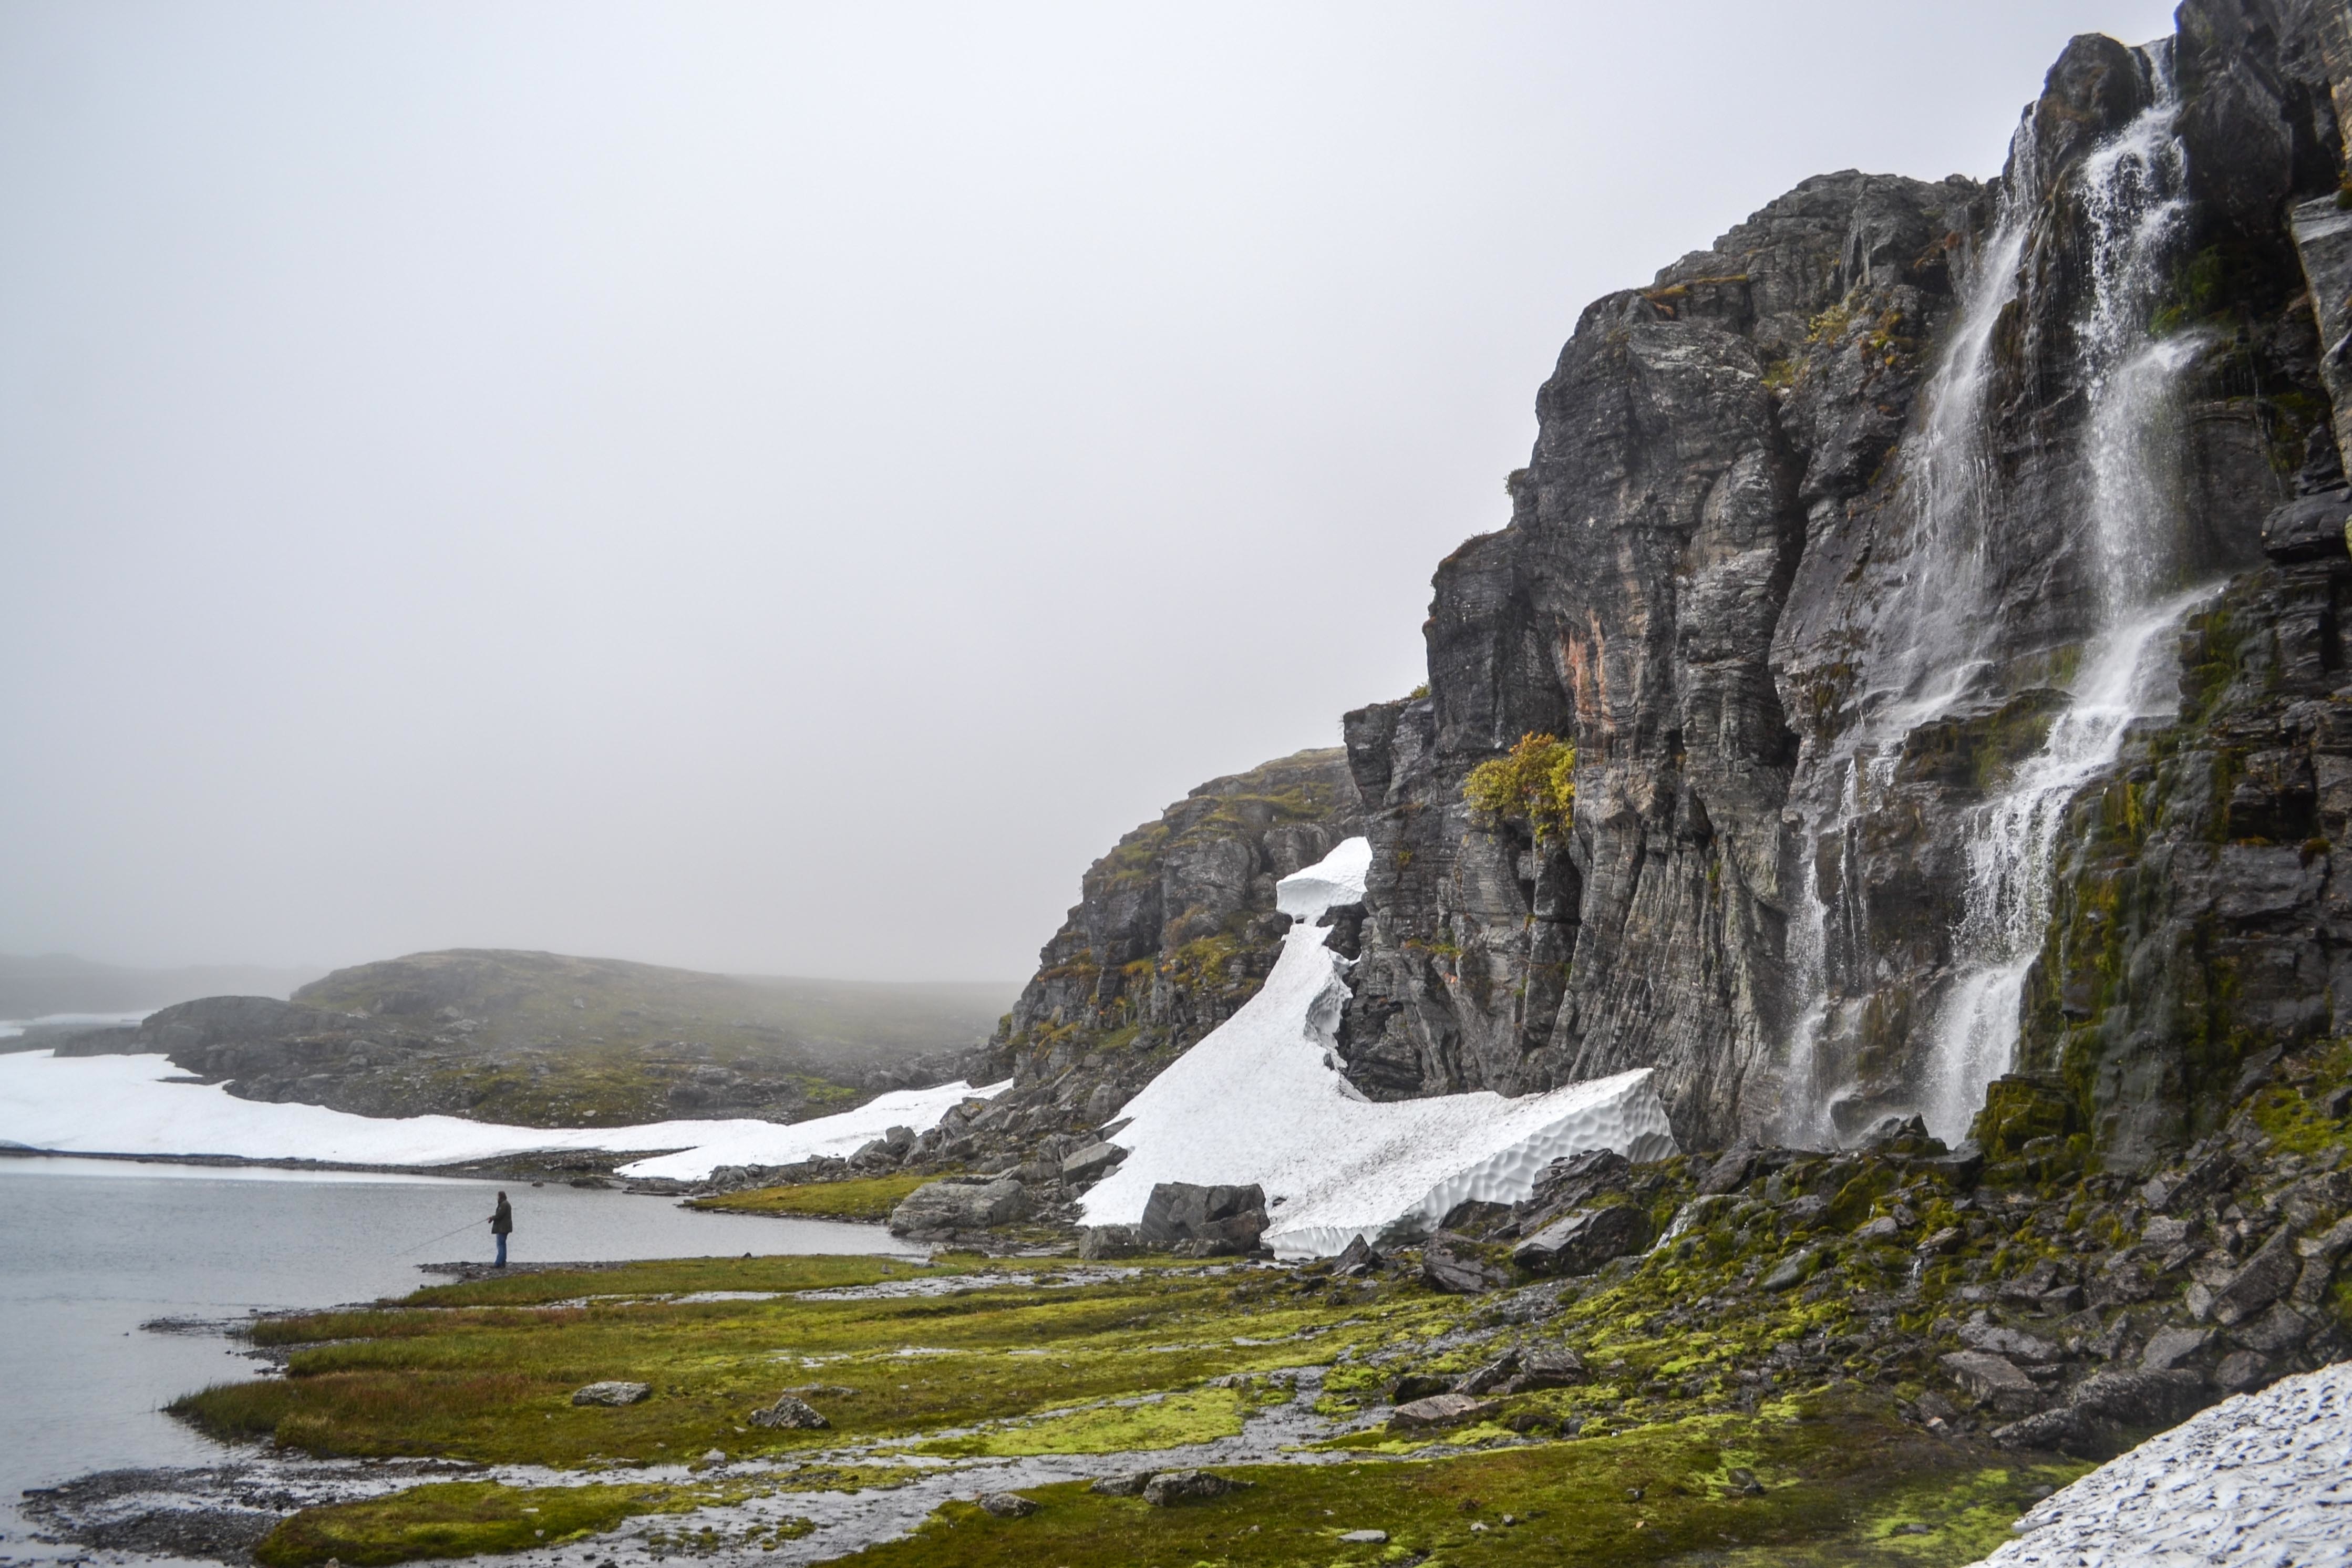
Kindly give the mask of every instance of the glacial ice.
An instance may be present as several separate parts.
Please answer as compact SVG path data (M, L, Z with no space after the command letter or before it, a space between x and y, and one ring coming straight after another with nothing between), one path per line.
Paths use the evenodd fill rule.
M58 1152L301 1159L347 1164L434 1165L534 1151L673 1151L619 1167L621 1174L697 1181L720 1164L786 1164L816 1154L845 1156L897 1124L922 1132L964 1099L993 1097L1010 1083L974 1089L962 1083L886 1093L852 1110L790 1124L754 1120L677 1121L616 1128L553 1130L478 1122L441 1115L375 1119L310 1105L248 1101L229 1095L222 1086L168 1081L178 1070L162 1055L58 1059L47 1050L0 1055L0 1142Z
M1129 1122L1113 1140L1131 1155L1082 1199L1088 1224L1137 1223L1156 1183L1261 1184L1271 1206L1266 1243L1283 1257L1332 1256L1360 1234L1371 1240L1431 1229L1459 1202L1524 1200L1546 1163L1571 1153L1607 1147L1638 1160L1665 1157L1676 1147L1646 1068L1511 1100L1487 1091L1386 1103L1370 1102L1344 1078L1334 1042L1349 962L1328 949L1316 921L1331 905L1361 900L1371 849L1360 837L1279 884L1278 907L1295 921L1260 993L1140 1090L1116 1116Z
M2352 1363L2340 1363L2225 1401L2113 1460L2038 1503L2013 1527L2023 1536L1984 1558L1976 1568L2270 1568L2352 1562Z

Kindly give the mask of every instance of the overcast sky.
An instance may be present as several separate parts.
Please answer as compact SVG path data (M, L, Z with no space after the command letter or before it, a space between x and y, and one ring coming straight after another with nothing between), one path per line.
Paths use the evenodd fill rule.
M1415 685L1431 570L1463 538L1507 521L1502 479L1529 449L1534 393L1586 300L1648 276L1812 172L1990 173L2068 34L2168 32L2168 8L2134 0L1971 0L1970 4L1066 5L5 3L0 26L0 950L142 962L350 963L442 945L513 945L740 971L885 978L1018 978L1113 839L1208 777L1338 738L1339 713Z

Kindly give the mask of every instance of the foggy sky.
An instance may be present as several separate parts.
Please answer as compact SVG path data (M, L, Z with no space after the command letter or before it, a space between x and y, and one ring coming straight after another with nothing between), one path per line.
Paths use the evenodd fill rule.
M1417 684L1431 570L1461 539L1507 521L1503 476L1528 458L1534 395L1584 302L1648 278L1808 174L1844 168L1985 177L2069 33L2164 34L2168 8L2135 0L1991 0L1964 4L920 5L116 4L9 0L0 26L0 948L142 963L344 963L449 944L520 946L739 971L885 978L1020 977L1111 841L1202 780L1337 738L1340 711Z

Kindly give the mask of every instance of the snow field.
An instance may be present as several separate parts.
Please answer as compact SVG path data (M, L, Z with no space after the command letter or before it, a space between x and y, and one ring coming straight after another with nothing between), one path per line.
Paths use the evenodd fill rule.
M2352 1563L2352 1363L2340 1363L2224 1402L2109 1462L2036 1505L2016 1526L2024 1537L1992 1552L1977 1568L2308 1568Z
M1349 963L1323 944L1328 931L1314 924L1331 905L1361 900L1371 848L1360 837L1279 884L1277 907L1295 921L1265 987L1233 1016L1169 1067L1118 1113L1130 1122L1114 1139L1131 1154L1081 1200L1088 1224L1137 1223L1155 1184L1261 1184L1270 1203L1267 1244L1286 1258L1336 1255L1353 1238L1433 1228L1452 1206L1467 1200L1515 1202L1529 1195L1536 1175L1554 1158L1605 1147L1636 1159L1663 1158L1676 1148L1646 1068L1510 1100L1488 1091L1396 1102L1371 1103L1344 1078L1334 1043Z
M605 1129L542 1129L478 1122L443 1115L375 1119L310 1105L247 1101L229 1095L222 1086L168 1081L178 1070L163 1055L58 1059L48 1050L0 1055L0 1142L59 1152L305 1159L339 1163L426 1166L546 1150L674 1150L620 1168L622 1174L698 1180L723 1164L782 1164L820 1154L846 1155L896 1124L926 1131L957 1102L1000 1093L1010 1082L976 1089L961 1083L887 1093L854 1110L792 1124L750 1120L680 1121Z

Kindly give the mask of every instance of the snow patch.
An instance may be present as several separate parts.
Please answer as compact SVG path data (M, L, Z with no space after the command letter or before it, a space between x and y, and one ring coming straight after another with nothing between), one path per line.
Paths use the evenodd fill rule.
M1328 931L1314 924L1332 905L1361 900L1371 847L1360 837L1279 884L1276 906L1295 921L1265 985L1228 1020L1169 1067L1117 1113L1130 1123L1115 1139L1131 1155L1081 1200L1088 1224L1137 1223L1157 1183L1261 1184L1271 1206L1266 1243L1283 1257L1335 1255L1358 1235L1375 1240L1433 1229L1453 1206L1465 1201L1515 1202L1527 1198L1545 1164L1571 1153L1608 1147L1637 1160L1663 1158L1676 1149L1646 1068L1513 1100L1487 1091L1395 1102L1371 1103L1344 1078L1335 1041L1349 963L1324 945Z
M698 1180L721 1164L784 1164L816 1155L846 1155L896 1124L927 1131L954 1104L1003 1092L1010 1081L975 1089L961 1083L887 1093L853 1110L791 1124L753 1120L678 1121L604 1129L542 1129L479 1122L442 1115L376 1119L310 1105L249 1101L229 1095L222 1086L168 1082L179 1071L161 1054L59 1059L47 1050L0 1055L0 1142L59 1152L300 1159L348 1164L436 1165L536 1151L675 1150L620 1168L622 1174Z
M2013 1528L2025 1536L1983 1559L1977 1568L2273 1568L2352 1561L2352 1363L2340 1363L2224 1402L2095 1470L2036 1505Z

